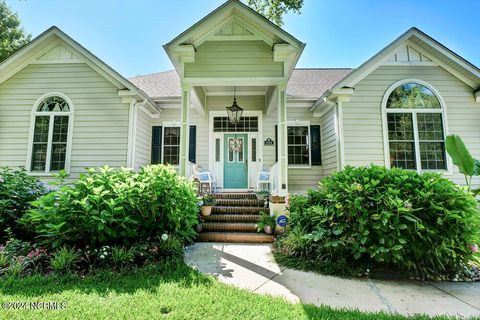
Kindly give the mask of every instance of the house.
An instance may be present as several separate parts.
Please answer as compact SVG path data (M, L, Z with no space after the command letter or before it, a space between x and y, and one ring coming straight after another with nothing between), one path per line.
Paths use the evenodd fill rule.
M218 188L225 190L256 189L258 173L269 167L272 179L271 188L275 193L300 192L315 186L321 178L348 165L355 166L373 164L420 170L436 170L458 183L463 183L463 178L445 152L445 135L459 134L476 157L480 157L480 69L416 28L410 29L357 69L295 69L305 44L236 0L230 0L164 46L175 70L126 79L56 27L47 30L0 65L0 166L25 166L29 173L47 181L56 170L65 169L74 179L88 167L108 165L115 167L125 166L137 169L151 163L173 164L181 175L190 176L193 163L216 174ZM226 109L235 100L244 112L236 125L230 122Z

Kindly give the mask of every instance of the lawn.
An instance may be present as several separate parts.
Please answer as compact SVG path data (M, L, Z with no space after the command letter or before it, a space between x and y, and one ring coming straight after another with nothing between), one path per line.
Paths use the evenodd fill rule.
M401 316L387 315L383 313L369 314L354 311L336 310L326 307L288 303L278 298L258 295L220 283L212 277L203 275L187 266L181 261L171 261L167 263L119 273L100 271L93 275L82 277L75 275L53 276L35 275L19 279L1 279L0 284L0 300L3 306L5 302L66 302L66 308L59 310L11 310L0 309L0 319L212 319L350 319L354 320L371 319L409 319ZM410 319L431 319L422 315Z

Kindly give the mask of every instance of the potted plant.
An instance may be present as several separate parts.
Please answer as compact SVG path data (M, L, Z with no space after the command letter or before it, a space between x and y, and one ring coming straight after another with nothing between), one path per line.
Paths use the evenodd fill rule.
M212 206L214 206L216 202L215 198L210 194L206 195L202 198L201 212L202 216L207 216L211 214Z
M262 230L267 234L272 234L275 226L276 224L275 217L271 216L268 214L262 211L261 213L260 211L260 217L257 223L257 232L259 232Z
M265 189L264 190L260 190L256 191L256 195L258 200L262 201L263 200L270 195L270 191Z

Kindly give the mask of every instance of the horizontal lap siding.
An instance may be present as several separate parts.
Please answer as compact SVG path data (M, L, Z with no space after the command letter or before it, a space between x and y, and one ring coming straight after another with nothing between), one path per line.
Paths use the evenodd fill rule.
M320 118L321 132L322 161L323 171L323 175L328 175L337 169L337 162L338 158L337 147L337 140L335 110L333 107L331 110L327 112Z
M374 71L357 85L350 101L343 104L343 113L345 149L345 161L347 165L359 166L373 163L384 166L384 152L381 110L381 102L386 91L393 83L405 79L412 78L424 81L433 86L442 97L446 105L448 129L448 133L460 135L475 158L480 158L480 105L474 102L473 90L461 81L442 68L430 66L421 67L405 66L400 67L384 66ZM454 174L444 176L459 184L464 184L463 176L458 173L458 168L454 166L453 170ZM480 179L476 179L475 183L480 185Z
M143 166L149 165L151 162L151 144L152 128L149 116L145 112L141 110L137 110L136 125L135 148L135 164L134 166L136 170Z
M60 92L66 95L72 100L75 109L73 131L71 162L71 175L74 179L87 167L102 166L106 164L113 166L126 166L127 150L128 116L128 104L122 104L121 98L117 94L117 88L86 64L47 64L43 65L30 65L2 84L0 84L0 166L25 166L27 161L28 140L30 127L31 111L36 100L41 96L50 92Z
M322 166L312 166L309 168L298 168L288 167L288 184L289 192L296 193L305 193L307 189L317 187L319 180L322 178L323 174ZM319 118L314 118L313 114L310 110L311 104L300 103L289 103L288 106L287 115L288 121L310 121L310 125L321 125Z
M194 78L199 77L283 77L283 63L273 61L273 52L270 47L261 41L244 41L240 42L230 41L213 41L206 42L198 47L195 56L195 62L185 64L185 77L190 77Z

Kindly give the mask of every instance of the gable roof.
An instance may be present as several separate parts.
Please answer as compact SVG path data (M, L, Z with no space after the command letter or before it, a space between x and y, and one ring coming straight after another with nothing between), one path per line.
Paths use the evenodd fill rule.
M351 72L351 68L318 68L314 69L294 69L287 86L287 96L292 98L309 99L316 100L335 84ZM180 78L175 70L168 71L130 78L129 80L144 91L154 99L180 98L181 94Z
M221 16L226 13L227 10L232 9L238 9L249 13L258 18L262 22L264 26L268 26L270 30L274 30L282 37L284 41L288 42L290 41L295 43L299 45L299 46L303 46L304 44L289 33L284 30L250 7L245 4L239 0L229 0L218 7L179 35L163 46L165 47L169 47L176 44L190 43L189 37L196 31L198 27L213 17Z
M427 52L439 62L440 66L443 66L458 73L462 81L477 91L480 87L480 69L462 57L446 47L417 28L412 27L371 58L361 65L351 73L336 84L331 90L346 88L344 87L352 88L361 80L369 74L385 61L400 45L409 40L411 41Z
M158 108L148 95L128 80L69 36L56 26L52 26L9 57L0 64L0 84L21 70L33 60L45 53L41 50L49 47L47 46L60 39L70 46L80 54L79 58L86 63L112 83L120 90L127 89L139 96L154 108ZM36 49L40 52L35 53Z

